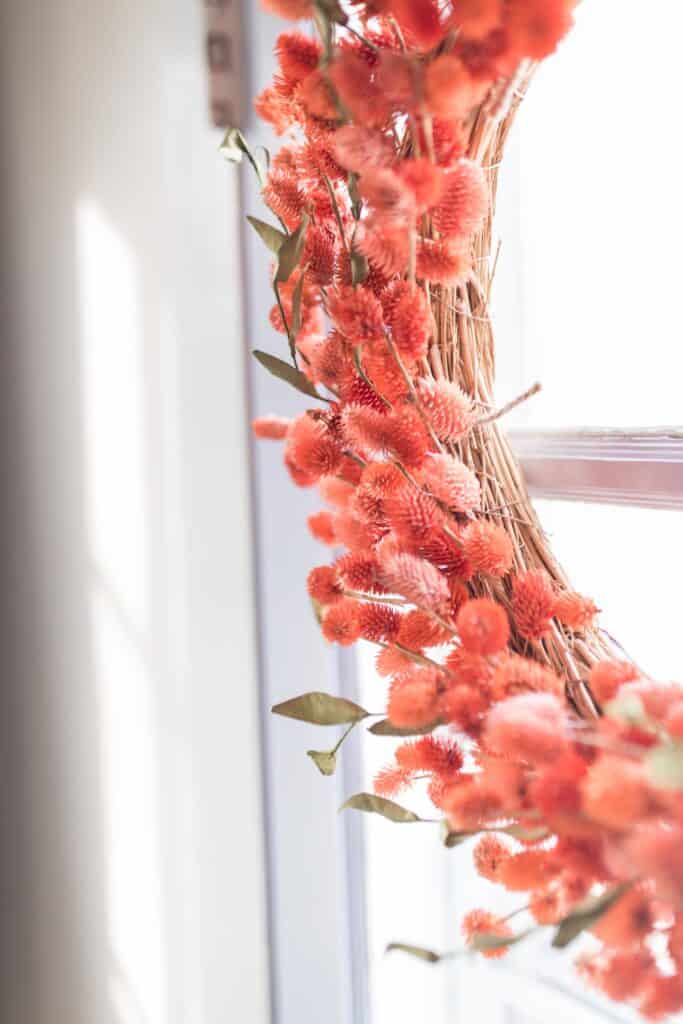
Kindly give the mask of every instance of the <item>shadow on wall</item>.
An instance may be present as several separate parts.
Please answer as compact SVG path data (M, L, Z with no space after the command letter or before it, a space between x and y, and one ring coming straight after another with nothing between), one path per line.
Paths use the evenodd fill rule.
M47 5L5 3L2 66L2 126L5 154L1 201L6 318L2 387L4 479L11 481L2 523L6 571L0 620L5 671L0 718L0 808L4 828L0 852L0 1018L7 1024L206 1024L228 1019L238 991L244 1020L265 1021L267 1004L258 766L231 801L230 814L245 822L236 845L225 808L226 721L239 715L245 745L258 749L237 252L236 183L216 157L216 141L206 126L200 6L55 1ZM235 887L250 907L236 934ZM228 672L244 680L243 692L227 694Z

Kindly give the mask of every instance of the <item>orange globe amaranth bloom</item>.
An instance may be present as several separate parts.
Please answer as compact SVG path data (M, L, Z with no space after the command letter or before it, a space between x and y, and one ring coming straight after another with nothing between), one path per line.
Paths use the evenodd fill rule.
M402 652L397 647L393 646L380 649L376 655L375 666L378 675L383 678L399 674L412 667L414 663L411 658Z
M429 341L433 332L433 319L429 304L423 292L419 290L411 290L408 285L406 290L395 302L389 322L393 339L400 354L405 359L414 362L426 356Z
M462 930L467 942L471 944L475 937L481 935L490 935L502 937L513 936L512 927L505 922L500 920L488 911L475 909L469 912L463 920ZM482 955L492 960L504 956L507 951L507 947L498 947L482 951Z
M442 240L435 240L421 237L418 241L416 263L417 275L421 280L444 285L455 285L463 282L468 276L471 270L471 260L468 247L458 238L450 238Z
M549 925L556 924L563 916L559 893L555 888L543 888L532 893L529 899L529 911L539 925Z
M462 462L452 456L440 454L432 456L426 460L421 469L419 479L437 499L455 511L461 513L473 512L479 508L481 497L480 484L475 474ZM463 546L465 546L465 541L463 536Z
M593 934L608 946L615 948L628 948L641 943L652 930L654 922L651 894L644 885L635 885L626 892L592 927Z
M560 699L549 694L529 694L508 699L496 705L487 716L484 738L487 746L493 751L508 757L525 760L533 764L540 764L557 759L567 749L567 731L564 708Z
M512 568L514 556L512 543L508 535L502 527L495 523L482 519L478 519L469 524L463 534L463 545L465 553L474 571L497 577L505 576Z
M521 694L528 693L549 693L561 696L564 688L561 680L552 670L530 659L511 653L499 661L494 673L492 683L496 699L501 700Z
M544 849L532 849L513 854L501 864L498 874L498 879L507 890L520 892L538 889L544 885L559 872L560 868L553 857L552 852Z
M551 581L545 572L534 570L529 570L514 577L512 587L512 614L518 630L522 636L531 639L539 639L549 630L556 606L556 596Z
M456 0L451 18L452 24L459 29L466 37L476 39L485 37L501 23L503 14L503 0Z
M446 666L459 685L476 686L488 693L494 672L491 662L485 657L477 653L473 653L460 646L453 649L449 654L446 660Z
M592 626L595 618L599 611L593 601L577 593L567 592L557 596L555 608L555 617L566 626L575 631L582 631Z
M334 520L332 514L327 510L321 510L320 512L312 514L308 517L307 521L309 529L313 537L320 542L330 546L336 544L337 540L334 528Z
M317 286L326 287L332 283L334 276L336 261L336 250L334 236L326 227L315 225L309 225L306 234L303 260L308 269L307 273Z
M435 432L442 441L457 441L465 437L474 423L474 414L471 400L456 383L445 381L428 381L422 378L418 383L418 395L423 408Z
M403 616L396 639L399 644L413 651L418 651L441 644L450 639L451 634L425 612L415 609Z
M428 561L406 553L395 553L381 558L381 581L388 589L401 595L419 608L431 612L438 613L448 606L449 595L448 584L443 575Z
M467 238L476 232L481 226L489 208L489 198L488 187L481 167L473 161L462 159L445 175L442 197L432 214L434 225L442 236Z
M382 338L384 330L384 319L381 303L373 293L364 287L347 287L343 286L338 288L328 296L328 312L340 332L355 345L366 344Z
M537 60L542 60L554 52L558 45L573 25L573 9L577 0L510 0L505 6L504 24L509 37L511 46L519 55Z
M439 717L445 722L461 730L469 735L479 736L483 719L490 705L488 695L476 686L464 684L465 685L448 686L439 698Z
M261 0L261 3L264 8L272 13L289 20L297 20L311 17L313 12L313 5L312 0Z
M290 422L287 418L270 415L254 419L252 425L253 433L258 439L281 440L286 437Z
M490 599L482 598L466 602L460 610L456 620L456 626L464 648L471 653L486 656L496 654L505 649L509 640L510 632L509 622L503 607Z
M389 606L375 603L361 604L359 611L360 634L362 638L371 642L376 642L390 640L396 636L400 625L400 614L396 609Z
M453 776L459 773L463 765L463 754L458 744L449 737L443 737L425 736L402 744L396 750L396 760L398 765L413 772L422 772L437 773L448 776Z
M343 586L334 568L329 566L321 566L310 570L307 579L307 587L309 595L315 600L324 605L335 603L343 598Z
M633 835L627 838L624 844L626 855L634 871L653 880L657 897L675 905L680 901L680 895L683 890L683 829L678 825L669 825L665 823L653 823L634 830Z
M335 132L332 143L332 151L337 162L346 170L356 173L361 173L369 168L387 168L395 162L395 153L389 140L380 131L361 125L345 124Z
M397 795L403 790L409 786L412 780L412 773L398 766L390 765L381 769L374 778L373 785L374 792L378 795L385 797L392 797Z
M582 784L582 802L584 813L590 818L609 828L624 829L644 818L653 803L645 769L642 764L612 755L603 755L594 762Z
M373 553L359 552L350 552L337 559L334 567L339 578L348 589L368 593L379 593L384 589L379 581L380 569L379 561Z
M336 476L323 476L318 483L318 490L321 498L327 503L341 509L348 509L355 494L355 488L351 483Z
M582 798L580 786L587 770L586 761L572 751L564 755L553 763L542 769L530 783L529 794L532 803L546 819L551 819L558 815L567 816L577 816L581 809Z
M354 643L360 638L361 632L359 611L360 607L357 601L344 598L325 609L322 620L322 634L330 642L336 643L342 646L348 646Z
M445 179L442 169L425 157L404 159L397 167L397 172L400 178L412 193L417 212L422 213L434 207L439 203L444 191Z
M298 227L304 211L305 201L304 194L295 178L284 172L274 170L269 173L263 192L264 200L270 209L284 222L288 229L292 230Z
M438 699L438 674L437 669L412 667L394 677L390 686L387 713L388 718L395 726L421 728L436 720Z
M392 0L391 7L392 12L410 42L422 49L430 49L440 41L444 33L444 26L441 21L438 0Z
M457 57L451 54L443 54L428 64L425 73L424 83L425 99L430 112L440 118L448 119L463 118L481 101L487 90L489 84L476 81L471 75L464 63Z
M288 32L280 34L275 45L275 53L284 77L291 82L299 82L317 68L322 52L320 44L314 39L299 32Z
M392 229L409 227L415 219L416 209L414 194L410 188L395 171L389 168L367 168L362 174L360 180L360 191L369 209L374 216L374 223Z
M342 448L325 421L305 414L296 419L291 425L288 436L286 450L294 465L316 480L323 476L334 472L338 467L342 457Z
M508 846L497 836L493 834L486 834L479 840L474 848L473 855L474 866L480 875L490 881L497 881L499 872L502 866L512 855Z
M448 790L443 805L450 827L457 831L471 831L475 830L505 816L499 796L483 782L479 776L470 776L468 780L462 782Z
M413 546L428 537L435 529L444 523L445 514L435 500L422 490L408 483L405 487L395 489L385 500L385 511L388 523L397 538L403 543Z
M658 1021L677 1013L683 1010L683 980L678 974L666 975L657 973L650 977L645 986L639 1006L639 1011L647 1020Z
M638 670L632 663L624 661L602 661L596 663L591 669L589 677L589 684L592 694L602 703L607 703L615 697L619 689L624 683L637 680L639 676Z

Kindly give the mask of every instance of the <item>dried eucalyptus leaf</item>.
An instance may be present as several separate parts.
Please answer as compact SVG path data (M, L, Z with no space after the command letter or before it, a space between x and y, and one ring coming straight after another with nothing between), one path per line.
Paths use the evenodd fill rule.
M423 736L431 733L442 724L439 720L422 727L399 727L394 725L387 719L383 719L369 727L368 731L376 736L395 737L400 738L404 737Z
M224 137L219 149L226 160L233 163L242 163L245 155L252 166L261 184L264 179L261 167L242 133L236 128L229 128Z
M443 820L441 827L441 836L443 845L449 849L457 847L473 837L478 833L466 831L451 831L448 825L447 821Z
M287 281L299 263L303 249L309 218L305 212L298 228L288 236L278 251L278 264L274 280L275 284Z
M350 808L370 813L376 813L395 823L413 823L422 821L422 819L411 811L386 798L366 793L360 793L349 798L339 810Z
M632 883L624 882L609 890L596 898L586 901L561 921L552 942L552 947L562 949L566 947L585 930L591 928L624 894Z
M275 714L313 724L326 726L333 725L348 724L359 721L368 716L368 712L358 705L344 698L337 697L320 692L310 692L273 706L271 710Z
M289 384L301 393L322 401L328 401L319 394L314 386L302 372L292 365L277 357L255 349L253 354L257 361L273 375Z
M352 245L350 254L351 272L351 282L355 286L364 282L368 276L369 268L367 258Z
M289 237L277 228L253 216L247 215L247 220L271 252L277 255L282 245Z
M503 936L492 933L475 933L468 946L475 951L480 952L502 949L516 944L523 940L535 931L535 928L530 928L520 933L510 936Z
M430 963L436 963L445 958L429 949L406 944L393 942L386 947L386 952L400 951L423 961Z
M319 625L322 623L323 611L324 606L316 599L311 597L310 599L313 612L317 622Z
M332 22L342 25L347 25L348 18L337 0L315 0L315 6L328 19Z
M324 751L308 750L307 754L315 764L323 776L331 776L335 773L336 767L336 751Z
M295 287L292 297L292 309L290 329L291 334L290 343L293 346L301 328L302 318L302 298L304 279L304 273L301 273Z
M352 212L354 219L359 220L362 209L362 200L358 185L358 175L352 172L348 174L347 182L347 186L352 206Z
M658 788L669 790L678 790L683 789L683 743L672 741L663 743L651 749L645 757L644 761L651 783Z
M519 840L527 842L537 842L548 837L550 833L548 829L544 826L530 827L517 824L505 827L499 830L504 833Z

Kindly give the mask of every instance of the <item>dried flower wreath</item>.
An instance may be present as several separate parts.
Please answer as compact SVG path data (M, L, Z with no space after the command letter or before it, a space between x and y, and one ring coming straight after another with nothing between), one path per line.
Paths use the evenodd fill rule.
M536 65L551 54L572 25L574 0L263 0L271 11L288 19L312 18L316 35L287 30L277 41L278 73L255 102L259 115L289 139L264 171L240 132L231 130L223 146L229 159L247 158L261 178L264 198L281 227L248 218L274 256L272 325L288 341L290 361L256 352L265 367L319 403L291 422L272 416L255 421L256 436L285 441L284 464L298 487L317 486L327 507L308 519L314 538L336 550L333 564L311 569L307 586L326 640L346 646L362 638L377 646L377 673L389 679L386 715L369 732L401 738L393 760L374 780L374 792L355 795L344 805L401 822L421 820L391 798L426 780L429 796L444 818L447 847L474 839L474 862L481 875L527 897L523 910L530 924L518 931L489 910L470 910L462 923L466 948L496 958L535 928L551 928L553 946L563 948L585 931L594 941L578 961L582 975L613 999L633 1004L651 1021L683 1009L683 687L651 680L634 664L616 658L609 641L596 627L594 602L572 591L546 542L499 421L509 407L493 406L494 350L488 302L496 265L491 242L497 177L506 137ZM338 749L351 728L373 716L352 702L312 692L273 708L279 714L320 725L349 726L333 751L309 753L323 774L332 774ZM433 952L403 945L403 951L435 961Z

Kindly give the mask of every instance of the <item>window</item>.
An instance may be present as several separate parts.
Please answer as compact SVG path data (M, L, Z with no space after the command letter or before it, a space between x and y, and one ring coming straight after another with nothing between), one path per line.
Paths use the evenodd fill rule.
M681 142L669 126L677 122L677 99L671 81L683 14L665 0L653 0L643 20L641 4L620 4L619 37L614 36L614 4L585 3L578 8L578 27L533 83L510 142L502 175L497 224L503 243L494 295L498 343L498 396L503 402L539 378L545 390L511 417L513 440L543 523L574 583L605 609L602 625L654 674L677 672L676 611L669 580L680 579L683 496L683 438L679 399L683 318L678 307L678 241L683 231L683 201L678 183ZM570 957L549 956L542 942L531 974L528 952L497 967L470 963L434 970L404 958L382 956L387 941L400 940L447 950L458 942L458 915L480 895L483 904L502 895L472 873L466 852L442 849L427 825L398 833L382 820L335 813L345 796L366 786L392 741L363 742L359 735L345 748L341 772L333 780L316 777L303 756L301 728L265 716L275 1011L278 1024L332 1021L336 1024L395 1024L424 1019L439 1024L476 1018L491 1024L537 1024L549 1018L586 1024L622 1019L618 1011L586 992L570 975ZM371 652L329 654L316 641L300 579L305 568L321 556L300 525L313 500L292 488L279 467L279 453L263 445L255 451L255 483L258 500L264 704L316 687L343 693L372 707L381 685L374 677ZM276 25L251 9L247 51L253 56L249 94L268 80ZM248 238L246 244L252 330L263 333L263 251ZM255 373L251 379L255 414L301 407L267 376ZM254 210L259 197L249 181L245 202ZM647 55L635 73L631 55ZM604 53L610 52L610 74L605 76Z

